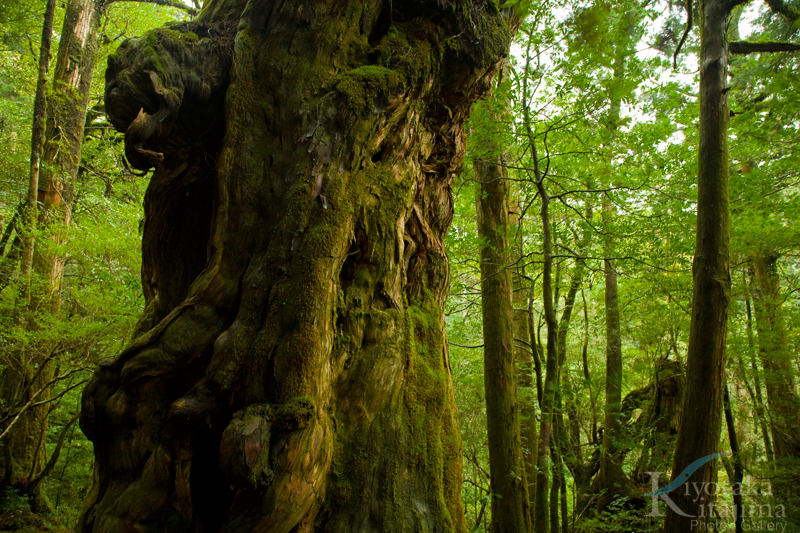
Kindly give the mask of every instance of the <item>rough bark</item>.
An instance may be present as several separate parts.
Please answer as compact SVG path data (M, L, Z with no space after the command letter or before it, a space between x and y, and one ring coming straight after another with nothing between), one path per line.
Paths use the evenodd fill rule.
M635 390L626 395L622 403L622 422L625 426L630 438L637 441L644 438L644 448L635 468L633 478L637 484L645 486L651 481L647 472L665 472L671 467L675 442L680 425L680 419L685 386L685 368L681 362L661 359L656 362L651 381L646 387ZM633 411L640 407L642 412L636 421L631 421Z
M194 23L153 31L122 46L107 69L106 106L114 127L126 131L126 153L134 166L156 168L147 197L143 273L147 306L136 337L117 358L101 365L83 394L81 428L95 444L95 484L79 523L80 531L380 531L465 531L460 494L461 449L441 311L448 287L448 262L441 243L452 219L451 179L460 167L464 149L463 123L474 100L486 91L509 44L516 19L490 2L338 1L295 2L212 0Z
M482 317L484 345L484 376L491 484L492 532L497 533L530 532L530 514L526 474L522 447L515 363L515 338L513 308L513 291L511 271L509 267L510 251L509 229L510 191L509 183L500 160L496 157L491 160L475 160L474 167L477 186L475 191L478 235L484 245L480 251Z
M726 348L727 317L730 297L729 246L728 140L727 59L727 20L734 3L718 0L701 0L699 5L701 42L700 57L700 114L698 168L698 192L696 246L693 268L693 299L686 369L687 378L680 426L672 470L673 480L692 462L717 452L721 425ZM671 495L675 503L687 516L681 516L668 508L664 528L665 533L685 532L692 527L705 529L709 513L701 514L699 507L705 503L675 491ZM706 463L683 482L708 483L716 479L715 460Z

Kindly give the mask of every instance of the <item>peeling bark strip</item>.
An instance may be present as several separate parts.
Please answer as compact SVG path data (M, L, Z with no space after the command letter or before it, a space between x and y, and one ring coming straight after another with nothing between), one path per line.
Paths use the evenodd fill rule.
M516 18L493 2L400 1L310 2L211 0L197 22L154 31L128 42L108 64L106 105L115 127L127 131L126 152L135 166L157 168L146 197L143 276L147 306L136 337L116 359L101 366L84 392L81 427L96 446L95 485L78 527L85 532L148 531L465 531L460 496L461 449L441 311L448 286L448 265L442 242L452 219L451 179L460 166L464 150L463 123L473 101L486 91L502 56L506 55Z

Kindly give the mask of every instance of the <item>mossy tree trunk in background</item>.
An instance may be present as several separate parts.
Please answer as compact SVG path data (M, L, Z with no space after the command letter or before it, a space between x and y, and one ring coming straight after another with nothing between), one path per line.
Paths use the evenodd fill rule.
M615 251L611 238L607 238L605 245L604 275L605 287L606 365L604 425L601 445L600 470L592 491L600 495L597 505L598 509L604 509L618 497L630 497L633 493L630 480L622 468L622 451L619 444L622 436L621 431L622 380L623 372L618 289L618 276L614 259ZM610 229L613 217L613 209L609 201L603 201L603 220L606 227Z
M567 483L564 466L568 466L573 470L578 467L578 460L574 455L571 440L572 424L569 428L564 420L564 408L566 404L570 422L573 417L577 417L576 406L574 405L570 380L565 368L567 350L566 341L570 326L577 293L583 282L585 266L581 259L577 259L571 276L567 293L564 299L564 305L558 325L557 351L561 382L556 391L554 412L553 431L555 446L553 456L553 487L551 493L551 531L556 532L561 528L565 532L568 528L567 503L566 498ZM582 252L588 243L588 231L578 248ZM591 208L588 208L588 219L591 220ZM579 440L578 427L574 430ZM561 505L556 505L553 500L559 501ZM561 515L561 522L559 527L559 511ZM576 447L581 447L579 441Z
M306 2L211 0L196 21L154 31L122 45L107 70L106 107L114 126L126 132L126 153L133 166L156 169L146 196L143 277L147 304L136 337L116 359L101 366L84 392L81 426L96 448L95 483L78 527L82 532L138 531L465 531L461 495L461 450L442 316L448 281L448 264L442 243L453 213L450 185L464 153L463 123L474 100L487 90L508 47L517 19L491 2L382 1L348 2L325 0Z
M484 345L484 376L492 502L492 531L496 533L530 532L530 517L529 500L520 429L520 406L517 400L517 383L515 363L515 338L512 278L510 264L509 214L510 208L510 185L498 154L489 160L475 160L474 167L477 186L475 192L478 236L483 244L480 253L482 317ZM489 151L496 154L499 149Z
M754 331L751 300L745 272L743 270L743 284L745 293L746 315L746 326L748 349L753 378L753 388L748 384L747 379L743 379L752 402L764 443L767 460L771 462L775 459L769 431L764 400L762 394L760 374L757 361L754 337ZM740 353L739 358L740 372L746 377L745 363Z
M53 90L48 99L48 106L44 145L41 156L38 198L39 212L39 222L50 237L51 245L40 243L34 255L34 270L44 286L40 298L47 309L57 313L60 306L60 290L65 259L65 255L56 251L64 241L64 229L70 224L75 181L78 172L87 110L89 103L101 13L101 5L95 0L69 0L67 3L53 78Z
M729 242L729 163L728 146L727 27L729 13L739 1L700 0L700 113L698 165L698 192L696 246L693 268L693 291L691 320L686 367L686 383L681 418L672 470L673 479L694 461L718 452L723 406L723 393L726 353L727 314L730 297ZM677 490L672 493L673 502L688 516L682 516L668 508L664 526L664 533L682 533L692 528L705 529L708 513L701 514L699 507L706 502L683 495L685 491ZM715 460L700 467L686 482L699 484L713 482L716 478Z
M518 400L520 407L520 416L521 438L529 501L532 508L535 495L537 435L535 400L537 394L534 381L534 363L535 337L532 331L533 321L532 296L529 287L532 282L525 272L523 258L524 252L520 236L522 235L522 222L513 207L511 213L511 224L517 227L518 243L518 254L512 276L513 284L513 300L515 348L518 394Z
M772 252L758 254L754 261L755 286L753 290L759 351L763 368L769 409L769 417L775 458L780 459L792 457L800 457L800 439L797 428L800 423L800 400L797 395L795 373L787 338L777 266L778 255Z

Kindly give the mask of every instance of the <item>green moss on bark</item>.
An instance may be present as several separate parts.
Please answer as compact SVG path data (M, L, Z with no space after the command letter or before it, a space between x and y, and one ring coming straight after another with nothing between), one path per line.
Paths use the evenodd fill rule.
M395 71L385 67L373 65L365 65L340 75L333 79L334 88L341 93L349 107L359 113L366 113L375 107L377 99L388 99L391 93L401 87L403 81L401 76Z
M296 397L283 404L276 407L275 412L275 428L292 431L309 427L312 417L313 419L315 408L313 402L307 397Z

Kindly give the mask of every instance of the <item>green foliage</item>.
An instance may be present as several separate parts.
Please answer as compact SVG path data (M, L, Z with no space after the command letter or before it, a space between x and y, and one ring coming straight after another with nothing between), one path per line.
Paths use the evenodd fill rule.
M565 411L571 403L578 411L563 419L568 427L576 421L585 463L595 445L591 433L593 421L603 422L605 339L603 273L604 241L614 241L622 318L624 378L622 396L648 385L658 360L685 358L691 312L697 165L697 80L691 77L696 39L691 35L684 48L685 66L674 72L669 61L686 20L680 5L576 0L556 13L551 4L534 2L517 38L516 52L494 97L474 109L467 157L474 159L502 156L512 180L512 210L519 219L510 256L520 258L510 266L528 277L518 292L533 284L533 343L543 343L546 334L541 303L541 234L530 144L535 141L546 188L557 200L549 206L556 248L555 289L559 316L578 261L587 267L566 339L566 362L561 372ZM744 356L743 372L730 362L728 379L738 387L738 430L749 434L744 449L749 465L765 465L764 445L746 386L763 377L760 361L751 369L744 308L742 275L754 253L779 251L779 274L789 342L798 371L797 263L798 159L797 57L789 55L732 57L731 124L732 261L734 288L729 330L729 362ZM456 213L447 243L452 267L451 293L446 312L451 359L464 446L464 484L462 494L470 524L474 524L489 488L483 389L479 281L471 167L470 161L454 186ZM615 506L596 516L585 510L577 520L577 531L656 530L660 524L642 520L642 510ZM651 444L634 433L621 444L626 451L625 468L632 475ZM765 16L757 23L766 31L750 40L787 39L786 27ZM570 518L587 504L579 493L571 500L577 481L567 476ZM614 207L615 217L603 222L600 207L604 199ZM535 389L520 388L520 401L535 401ZM582 354L585 328L588 338L585 380ZM648 479L636 478L637 491L648 492ZM501 155L485 151L492 141L503 146ZM514 306L526 316L527 296ZM490 108L504 123L488 120ZM579 249L584 235L590 235L588 247ZM582 296L585 300L588 321L583 321ZM729 448L726 435L720 449ZM619 54L629 47L637 52Z

